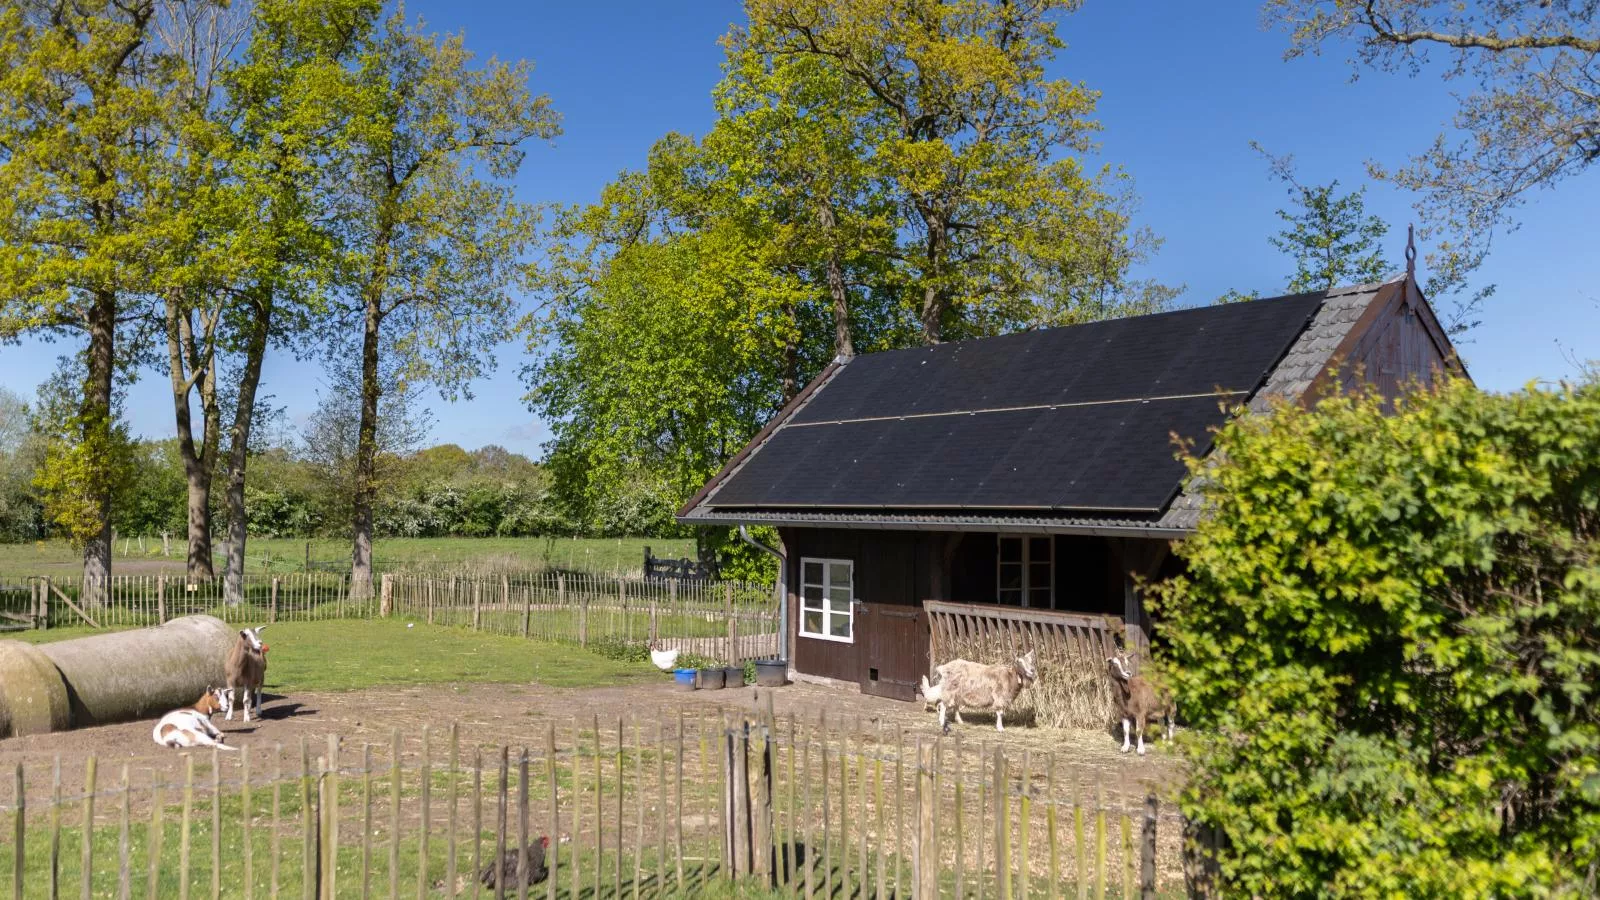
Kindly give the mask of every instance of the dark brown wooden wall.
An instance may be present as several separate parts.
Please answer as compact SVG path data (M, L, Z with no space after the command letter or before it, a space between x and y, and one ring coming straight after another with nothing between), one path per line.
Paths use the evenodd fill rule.
M868 692L911 699L917 681L927 670L927 620L920 603L927 598L972 603L996 602L996 547L994 534L914 532L795 528L780 530L789 564L790 626L795 636L794 666L798 672L858 683ZM1090 536L1056 536L1055 609L1122 616L1125 611L1121 555L1109 539ZM851 559L855 564L855 597L866 605L857 609L853 644L799 637L801 559L806 558Z
M790 622L795 634L795 667L798 672L860 683L865 690L911 699L916 682L927 669L926 617L919 603L932 588L934 571L947 537L936 533L821 529L782 529L781 534L789 564ZM799 637L801 559L806 558L851 559L855 565L855 598L870 607L889 607L885 615L875 615L876 609L857 610L853 644ZM874 669L883 690L876 690L870 677Z

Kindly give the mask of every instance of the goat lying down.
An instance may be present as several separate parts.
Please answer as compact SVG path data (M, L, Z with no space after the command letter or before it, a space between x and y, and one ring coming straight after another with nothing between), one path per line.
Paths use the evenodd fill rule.
M1167 740L1171 741L1174 731L1174 703L1169 693L1146 678L1132 673L1132 659L1128 653L1123 652L1107 659L1108 667L1121 716L1123 735L1122 753L1130 750L1130 726L1136 726L1138 755L1145 755L1144 735L1147 723L1153 719L1158 726L1165 720Z
M211 688L194 705L174 710L164 715L153 728L152 737L155 743L161 746L176 749L202 747L214 747L227 750L236 749L225 745L223 734L210 723L210 716L223 708L221 689Z
M1003 731L1004 710L1014 702L1023 689L1033 684L1037 677L1033 649L1009 664L990 665L959 659L942 664L934 669L940 678L937 684L931 684L925 675L921 681L921 690L926 701L938 703L940 729L948 733L947 709L953 713L956 724L963 724L960 713L962 706L971 709L991 709L995 710L997 731Z

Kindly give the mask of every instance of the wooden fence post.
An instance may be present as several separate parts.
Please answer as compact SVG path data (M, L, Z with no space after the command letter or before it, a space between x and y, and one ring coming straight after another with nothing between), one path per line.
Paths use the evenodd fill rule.
M380 578L380 599L379 616L386 618L392 616L394 599L392 577L391 573L383 573Z
M502 574L501 581L501 604L500 608L502 613L510 611L509 586L509 578L507 574Z
M529 637L532 603L532 584L525 586L524 594L523 615L521 634L523 638Z
M725 613L728 625L726 652L724 656L729 665L736 663L737 645L737 626L734 616L733 593L733 587L731 583L725 585Z
M734 864L735 878L743 878L752 874L753 838L752 806L749 789L749 721L745 717L742 728L729 735L733 763L730 773L733 804L731 822L731 831L734 843L731 858Z
M632 620L628 611L625 581L620 575L617 579L618 597L618 603L623 621L623 639L625 643L631 643L632 637Z
M276 622L278 617L278 604L280 588L280 578L274 577L271 581L270 591L269 622Z
M39 615L41 623L41 630L49 630L49 616L50 596L52 585L50 576L44 576L41 583L41 591Z
M580 599L579 618L578 626L579 632L579 640L580 646L587 647L588 639L589 597L588 592L584 592Z
M14 855L13 868L13 881L14 897L20 900L24 895L24 880L26 868L26 835L25 831L27 810L23 763L17 762L14 769L14 796L15 800L13 846Z
M338 736L329 734L328 738L326 767L322 787L322 809L323 823L321 827L321 834L324 850L321 862L324 867L322 886L328 900L333 900L337 895L337 867L339 844L339 787Z
M1009 780L1007 773L1007 762L1003 748L997 746L995 751L994 768L994 795L996 807L995 823L996 831L995 865L997 876L997 894L1000 900L1012 900L1012 876Z
M919 737L917 741L917 766L916 799L918 806L918 815L913 844L915 878L913 895L916 900L931 900L938 897L938 860L934 850L936 796L933 781L933 746Z
M473 585L472 629L475 631L479 630L481 617L481 581L474 579Z
M1154 794L1149 794L1146 799L1142 838L1140 891L1142 900L1153 900L1156 896L1156 848L1158 801Z

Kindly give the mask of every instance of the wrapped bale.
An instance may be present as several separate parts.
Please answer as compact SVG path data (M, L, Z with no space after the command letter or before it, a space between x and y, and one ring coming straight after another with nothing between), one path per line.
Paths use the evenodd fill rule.
M194 702L208 687L223 686L225 658L238 632L216 617L198 615L178 618L157 627L98 635L41 645L37 649L52 663L65 683L70 710L71 727L82 727L152 717Z
M70 728L70 709L66 685L53 663L34 645L12 640L0 641L0 738L45 733Z

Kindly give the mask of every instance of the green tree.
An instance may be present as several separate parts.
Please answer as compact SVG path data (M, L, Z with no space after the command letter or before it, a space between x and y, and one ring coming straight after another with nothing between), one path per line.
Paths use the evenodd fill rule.
M1252 144L1270 163L1272 174L1284 184L1296 207L1292 210L1278 209L1277 215L1287 226L1268 241L1294 261L1296 268L1286 287L1292 293L1380 281L1389 274L1380 242L1389 230L1381 218L1365 213L1365 187L1353 192L1339 193L1337 180L1325 185L1306 185L1297 180L1291 156L1274 157Z
M31 476L43 517L58 533L79 547L103 538L109 553L112 523L109 509L101 505L102 495L117 495L130 484L135 474L136 451L121 415L126 392L121 384L111 393L107 415L109 426L105 435L89 436L80 416L84 388L80 378L87 350L76 355L59 357L55 372L39 387L29 423L38 445ZM106 583L102 580L86 582L91 594Z
M761 265L762 249L747 246L731 228L609 243L628 231L627 218L653 201L640 176L607 188L605 204L584 216L600 257L586 283L547 326L541 354L530 371L530 402L551 424L553 436L546 458L568 516L588 531L607 531L606 522L640 517L603 511L665 507L688 495L753 433L759 422L782 402L786 348L795 335L785 309L794 284Z
M36 464L30 445L32 434L28 405L13 392L0 387L0 543L41 538L42 515L33 493L32 482Z
M889 185L904 220L898 252L924 342L1070 320L1082 300L1095 297L1103 284L1122 285L1129 256L1142 251L1149 235L1127 231L1126 215L1112 201L1120 175L1110 171L1089 175L1074 156L1093 149L1095 92L1064 79L1045 79L1044 66L1063 44L1056 34L1055 15L1076 8L1074 0L946 3L941 0L748 0L749 28L732 36L730 47L769 58L805 58L853 88L865 162Z
M352 591L359 595L371 593L371 547L382 372L380 348L391 346L408 382L436 384L448 398L466 390L470 381L494 365L492 347L510 335L514 304L509 289L532 231L532 211L512 200L507 182L521 166L523 143L534 137L554 138L560 123L547 98L529 93L529 64L508 65L493 59L476 69L460 35L438 38L409 23L401 12L389 17L359 56L357 97L347 152L340 155L336 172L347 184L340 209L350 273L351 311L361 323L361 415L354 467Z
M370 38L380 7L370 0L261 0L254 5L249 42L239 62L226 73L230 210L228 235L239 249L222 325L221 349L236 366L236 382L224 384L225 408L231 410L226 467L225 500L229 512L224 584L229 603L242 602L245 555L250 522L246 504L246 475L262 416L257 394L266 353L273 346L304 356L308 333L328 319L327 296L343 273L333 197L341 190L333 163L348 133L348 120L355 108L353 56Z
M1473 88L1458 92L1453 133L1441 134L1405 166L1392 170L1373 164L1373 173L1420 194L1417 205L1425 225L1420 236L1434 244L1426 259L1433 273L1427 293L1435 298L1462 291L1468 277L1486 256L1494 230L1515 224L1516 209L1538 188L1551 187L1589 171L1600 157L1600 98L1595 89L1595 62L1600 53L1600 18L1593 3L1577 0L1531 3L1503 0L1469 4L1433 0L1267 0L1263 18L1290 33L1289 57L1319 52L1326 43L1346 42L1353 46L1352 65L1472 82ZM1465 295L1454 315L1458 324L1470 326L1477 307L1493 290L1492 286Z
M1207 508L1196 533L1176 547L1187 571L1155 590L1165 650L1158 658L1191 728L1181 744L1191 766L1180 804L1188 819L1223 831L1221 894L1266 897L1480 897L1593 895L1600 863L1600 519L1600 384L1492 395L1459 381L1397 400L1391 415L1377 394L1326 399L1313 411L1291 405L1237 419L1218 436L1209 460L1192 462Z
M348 521L360 499L357 472L361 465L362 431L365 420L361 388L365 376L359 360L346 353L344 361L336 361L329 367L327 384L319 392L319 404L303 428L299 457L308 464L320 509L318 518L329 523ZM415 389L406 383L392 364L379 374L381 402L374 439L374 451L369 464L373 492L395 488L402 470L400 458L416 450L431 429L432 419L427 410L417 407Z
M1365 187L1350 193L1339 193L1337 180L1325 185L1305 185L1298 180L1291 156L1274 157L1252 141L1251 146L1268 160L1272 175L1284 184L1295 207L1275 212L1286 227L1267 241L1292 259L1296 267L1285 288L1289 294L1379 281L1390 275L1380 243L1389 230L1381 218L1365 213ZM1260 299L1259 291L1243 292L1232 288L1212 302L1220 304Z
M87 337L80 399L67 424L76 438L51 460L59 485L82 489L68 530L82 545L90 601L110 573L111 508L117 450L111 394L114 370L139 347L118 344L139 317L143 291L152 281L150 250L166 242L169 210L163 206L173 166L162 150L179 126L179 92L174 75L183 68L152 31L158 13L155 0L92 0L74 4L21 0L0 8L0 339L28 332L64 332Z
M166 150L168 177L161 182L153 204L163 209L166 221L161 244L151 248L154 259L148 291L159 298L176 430L176 451L183 464L187 493L187 576L193 581L213 578L210 496L220 443L220 410L217 403L217 343L229 298L221 288L242 262L241 245L232 239L238 217L224 195L230 176L222 98L222 76L248 28L249 18L232 6L208 4L162 5L153 25L154 37L180 65L173 68L169 90L173 105L173 131ZM196 400L199 414L198 435L194 418Z
M748 26L728 34L722 80L714 91L718 120L700 141L672 133L656 144L643 171L624 173L591 207L562 211L536 275L543 307L526 321L535 362L525 372L529 401L555 432L548 454L552 486L566 515L590 530L620 521L671 523L665 512L691 494L830 361L867 350L1155 310L1172 295L1162 287L1131 282L1127 270L1153 244L1127 227L1127 182L1112 173L1090 178L1059 152L1084 147L1093 95L1077 86L1043 80L1041 66L1057 46L1050 16L1065 5L974 4L966 18L924 3L900 20L869 3L787 4L751 0ZM832 50L829 42L883 63L880 80Z

